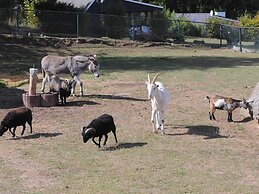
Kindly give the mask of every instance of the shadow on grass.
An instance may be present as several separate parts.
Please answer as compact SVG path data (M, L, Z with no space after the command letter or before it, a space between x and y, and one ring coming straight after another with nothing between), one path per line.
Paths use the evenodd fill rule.
M205 70L212 68L220 67L225 68L231 68L242 65L243 66L258 66L258 59L254 58L238 57L228 57L214 56L216 57L208 56L184 56L186 57L179 56L151 57L153 56L147 57L128 57L125 56L121 57L116 57L102 58L102 63L104 63L103 70L108 71L114 72L119 71L129 70L134 71L146 71L150 72L165 71L171 71L188 69Z
M122 100L133 101L149 101L146 99L142 99L130 97L123 96L109 95L93 94L95 95L86 95L85 97L93 98L106 99Z
M37 133L25 136L21 136L9 139L10 140L14 140L27 139L31 139L46 138L50 138L55 137L63 134L59 132L55 132L53 133Z
M249 117L244 118L243 120L239 121L233 121L236 123L245 123L249 122L253 120L253 118Z
M71 101L66 103L68 104L64 105L59 104L58 106L77 106L92 105L99 105L101 104L93 101L78 101L74 100L76 101Z
M137 142L133 143L119 143L118 145L107 147L102 148L101 151L113 151L123 149L128 149L136 147L141 147L147 145L147 143L145 142Z
M220 132L219 127L214 126L202 125L197 125L193 126L181 126L188 129L189 130L185 133L167 134L168 135L173 136L190 135L194 135L205 136L204 140L205 139L223 138L227 138L230 136L226 136L220 135Z
M16 108L22 106L23 106L22 95L25 91L20 89L14 88L0 88L0 109L5 109Z

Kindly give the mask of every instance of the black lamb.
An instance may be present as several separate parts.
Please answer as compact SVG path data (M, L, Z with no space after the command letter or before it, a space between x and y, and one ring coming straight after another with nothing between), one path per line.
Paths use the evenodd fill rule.
M91 121L91 123L87 126L85 128L85 125L82 129L83 142L86 143L91 137L92 139L92 140L100 149L101 145L100 145L102 137L105 136L105 140L103 145L106 145L106 142L108 138L108 136L107 134L112 131L112 132L114 135L116 143L119 141L117 141L116 132L116 127L112 116L107 114L104 114L99 117ZM99 143L97 143L94 139L95 137L99 137Z
M23 129L21 135L23 135L26 127L25 125L27 121L28 125L29 124L31 131L32 134L32 113L30 109L26 107L21 107L12 110L6 114L6 115L2 121L0 127L0 136L2 136L9 128L9 130L13 137L15 137L15 131L18 125L19 126L23 126ZM13 128L13 131L11 131L11 128Z

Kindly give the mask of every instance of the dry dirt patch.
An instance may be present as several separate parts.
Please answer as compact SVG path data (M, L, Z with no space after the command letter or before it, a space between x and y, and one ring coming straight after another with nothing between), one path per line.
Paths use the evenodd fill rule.
M39 162L37 161L33 161L35 160L29 157L31 156L22 155L19 150L22 145L20 144L24 144L24 143L20 141L15 142L16 140L7 139L8 143L7 144L8 148L0 150L0 158L3 162L4 166L5 166L15 171L17 175L17 177L16 177L22 188L18 188L24 190L28 190L35 189L38 191L42 190L48 187L52 187L56 183L56 179L50 175L50 170ZM7 137L8 133L4 136Z

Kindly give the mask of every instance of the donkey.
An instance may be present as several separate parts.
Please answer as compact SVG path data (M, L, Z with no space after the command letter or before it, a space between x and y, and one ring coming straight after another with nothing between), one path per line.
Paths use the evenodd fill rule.
M82 55L72 56L68 56L64 57L52 55L48 55L44 57L43 57L41 61L41 65L43 77L41 92L44 93L45 85L46 83L51 81L51 78L53 75L58 76L61 74L70 74L72 77L76 82L77 83L73 85L71 92L72 95L75 96L75 90L76 84L80 84L80 95L83 96L83 83L80 79L80 74L87 69L96 77L99 77L99 69L100 65L97 60L96 55L80 56ZM60 89L60 84L58 89Z

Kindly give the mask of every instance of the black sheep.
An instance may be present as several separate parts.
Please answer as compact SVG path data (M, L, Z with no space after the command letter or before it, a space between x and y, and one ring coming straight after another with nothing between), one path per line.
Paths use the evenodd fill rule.
M107 134L112 131L112 132L114 135L116 143L119 141L117 141L116 132L116 127L112 116L107 114L104 114L99 117L91 121L91 123L87 126L85 128L85 125L82 129L83 142L86 143L91 137L92 139L92 141L100 148L101 139L104 135L105 136L105 140L103 145L106 145L106 142L108 138L108 136ZM95 137L99 137L99 143L97 143L94 139Z
M29 124L31 131L32 134L32 113L30 109L26 107L21 107L12 110L6 114L6 115L2 121L0 127L0 136L2 136L9 128L9 130L14 138L15 136L15 131L18 125L19 126L23 126L23 129L21 135L23 135L26 127L25 125L27 121L28 125ZM13 131L11 131L11 128L13 128Z

